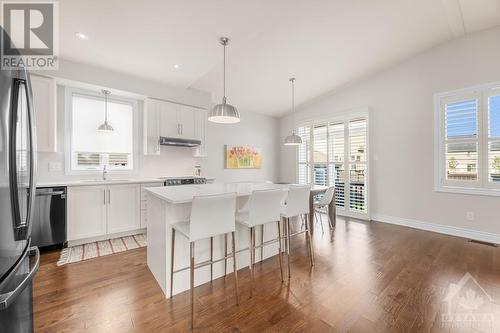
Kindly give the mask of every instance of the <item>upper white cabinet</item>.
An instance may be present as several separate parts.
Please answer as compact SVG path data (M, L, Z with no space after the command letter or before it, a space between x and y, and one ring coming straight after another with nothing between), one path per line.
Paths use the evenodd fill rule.
M181 121L180 121L178 105L171 103L159 101L160 105L160 120L161 118L160 126L160 132L161 136L166 137L181 137Z
M202 142L202 146L196 151L196 156L205 156L204 148L206 137L206 111L193 107L168 102L149 98L144 101L144 155L158 155L160 152L159 141L159 137L165 137L189 139L197 139Z
M57 152L57 123L56 100L56 81L51 78L34 75L30 75L33 97L33 105L36 119L37 137L37 150L40 152Z
M159 136L160 138L160 123L161 119L160 115L160 101L152 99L146 99L144 103L143 118L143 124L144 126L143 131L144 155L159 155L160 153Z
M180 137L188 139L195 139L195 115L196 109L188 106L184 106L178 105L178 119L180 126Z
M207 110L197 110L194 115L195 123L195 138L201 141L201 145L197 147L195 154L196 157L207 157L206 146L207 121Z

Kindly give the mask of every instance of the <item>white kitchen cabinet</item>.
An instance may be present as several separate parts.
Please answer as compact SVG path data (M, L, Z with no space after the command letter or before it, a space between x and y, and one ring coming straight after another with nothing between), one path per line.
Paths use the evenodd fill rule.
M171 137L176 138L181 137L181 124L179 120L178 111L178 105L171 103L160 101L160 132L161 136L166 137Z
M195 153L195 157L207 157L206 146L207 137L206 139L207 127L207 110L196 110L194 116L195 122L195 138L201 141L201 145L197 147Z
M191 107L187 106L179 105L178 108L178 119L180 126L180 138L192 139L196 138L195 137L195 109Z
M159 155L160 153L159 136L160 138L160 101L152 99L146 99L144 102L143 119L143 123L144 127L143 131L144 155Z
M67 233L68 241L105 235L107 233L106 222L106 211L107 207L106 198L106 186L81 186L77 187L69 187L67 191Z
M57 121L56 98L56 81L52 78L35 75L30 75L33 98L33 105L35 113L37 134L37 150L40 152L57 152Z
M107 185L107 233L116 233L140 229L140 184L122 184L118 185Z

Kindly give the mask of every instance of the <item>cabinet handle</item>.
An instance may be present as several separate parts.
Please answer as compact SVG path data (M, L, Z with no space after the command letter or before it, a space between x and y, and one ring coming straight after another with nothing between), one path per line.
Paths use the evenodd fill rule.
M108 204L111 204L110 195L110 189L108 189Z
M104 200L103 204L106 205L106 191L104 188L103 193L103 200Z
M183 124L180 124L181 128L181 135L183 135Z

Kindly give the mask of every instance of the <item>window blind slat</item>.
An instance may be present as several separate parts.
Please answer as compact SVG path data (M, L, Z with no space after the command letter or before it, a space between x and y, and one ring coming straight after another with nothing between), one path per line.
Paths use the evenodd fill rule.
M450 103L446 104L445 109L445 120L446 136L448 139L464 137L472 137L477 136L478 118L478 102L477 98L472 100L468 100Z

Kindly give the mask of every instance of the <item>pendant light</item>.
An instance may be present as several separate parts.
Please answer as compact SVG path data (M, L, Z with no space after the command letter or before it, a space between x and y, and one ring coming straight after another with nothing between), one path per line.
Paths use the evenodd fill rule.
M208 120L215 123L227 124L231 124L240 122L240 116L238 110L233 106L227 103L225 92L226 86L226 48L230 40L226 37L221 37L220 42L224 48L224 69L223 76L224 74L223 85L223 95L222 104L217 104L209 111L208 116Z
M106 90L102 90L103 95L104 95L105 115L105 119L104 123L99 126L97 130L100 132L102 132L109 133L114 131L113 127L108 123L108 117L107 102L108 96L110 93L110 91Z
M286 137L284 141L284 145L291 146L297 146L303 143L301 137L295 134L295 129L293 129L292 134ZM291 82L292 88L292 116L294 112L294 89L295 77L294 79L293 77L288 80Z

